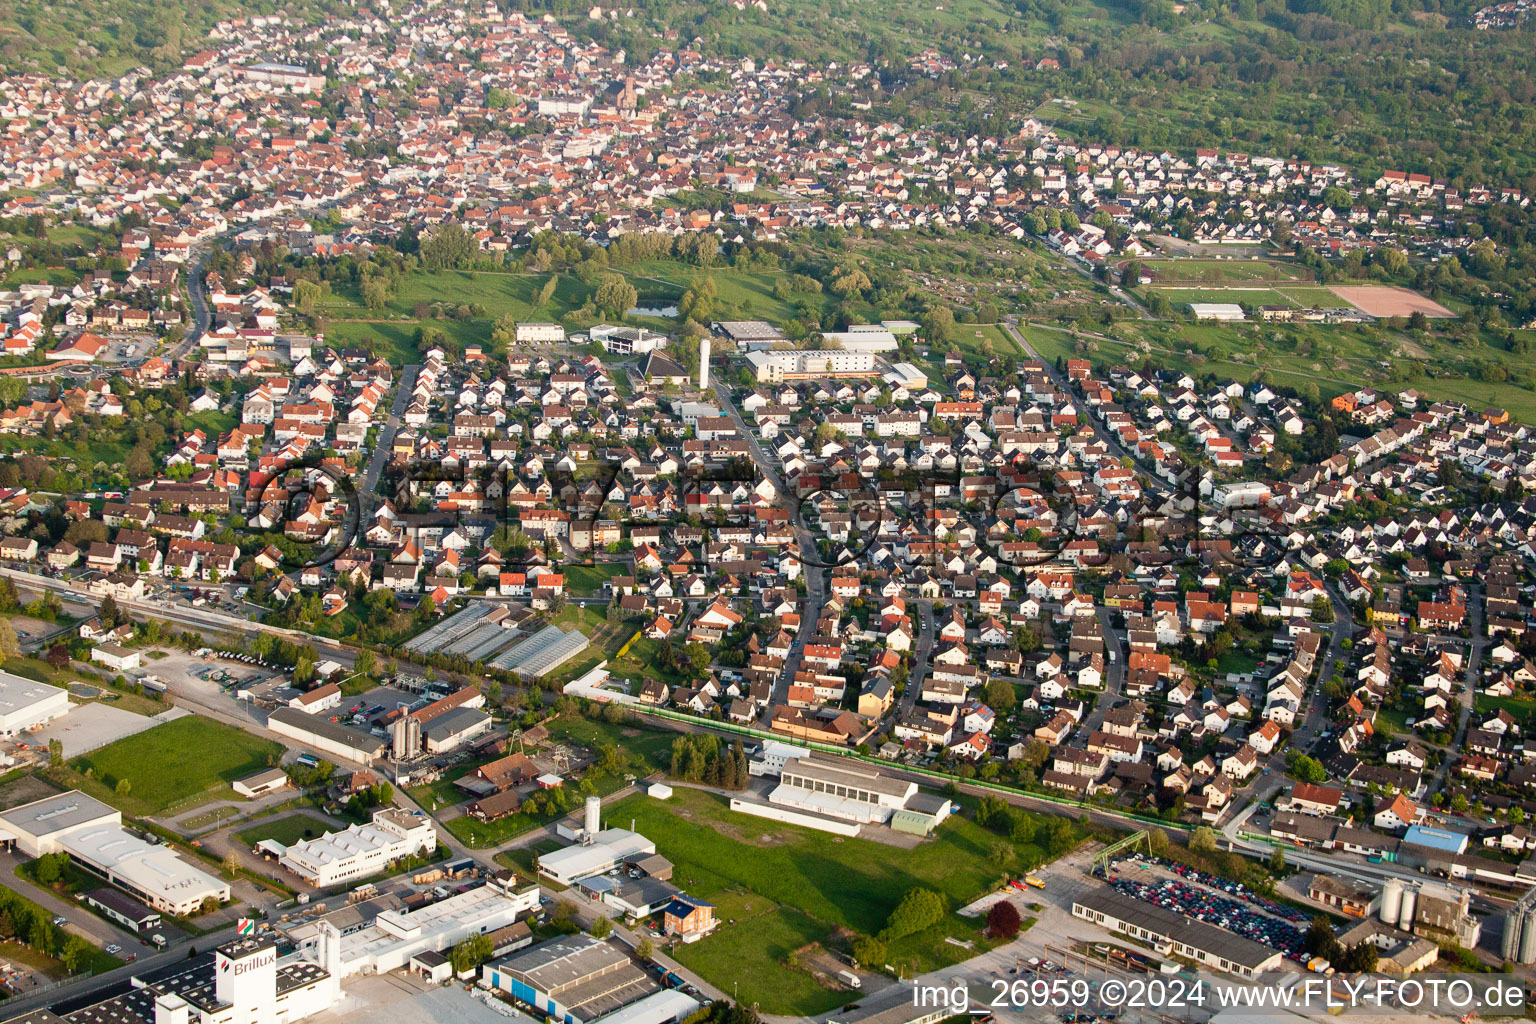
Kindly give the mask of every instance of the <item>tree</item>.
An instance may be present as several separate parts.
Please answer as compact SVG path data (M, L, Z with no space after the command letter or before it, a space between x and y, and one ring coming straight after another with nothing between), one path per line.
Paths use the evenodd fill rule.
M1002 714L1010 710L1014 705L1015 697L1013 686L1005 680L996 678L989 680L984 690L985 702L995 713Z
M880 938L887 943L924 930L940 922L949 911L944 896L930 889L918 887L907 891L889 917Z
M70 664L71 657L68 647L61 643L55 643L46 653L45 660L50 666L56 669L64 669Z
M599 913L594 919L589 931L592 936L599 939L605 939L612 933L613 927L612 920L604 914Z
M128 779L124 778L118 780L114 788L115 793L120 796L127 796L131 791L131 784Z
M7 660L19 657L21 652L17 635L15 630L8 619L0 619L0 660Z
M55 738L49 740L48 746L50 766L58 767L63 764L63 748L61 740Z
M1200 826L1195 829L1189 838L1188 847L1191 852L1204 854L1214 852L1216 848L1216 840L1214 831L1208 826Z
M884 964L887 956L887 946L877 938L872 936L861 936L852 943L852 953L854 958L860 966L867 968L876 967Z
M642 938L638 944L634 948L635 955L642 961L648 961L652 959L655 953L654 943L648 938Z
M987 916L987 932L995 939L1009 940L1017 936L1022 924L1019 913L1010 900L1005 898L994 903Z
M1286 755L1286 768L1289 773L1300 781L1312 784L1320 784L1326 780L1327 772L1319 761L1292 748Z
M637 304L638 294L634 286L621 276L609 274L604 276L594 292L593 301L596 308L618 318Z
M1283 848L1279 846L1275 846L1268 860L1268 868L1271 873L1276 876L1282 876L1286 873L1287 867Z
M479 934L465 939L453 947L450 953L449 960L455 975L464 974L473 970L492 956L494 951L493 941L489 935Z
M944 305L934 305L922 314L921 321L925 339L931 344L937 344L949 341L953 337L955 320L952 308Z
M141 480L154 475L154 461L150 452L144 445L137 445L127 453L123 466L124 474L131 480Z

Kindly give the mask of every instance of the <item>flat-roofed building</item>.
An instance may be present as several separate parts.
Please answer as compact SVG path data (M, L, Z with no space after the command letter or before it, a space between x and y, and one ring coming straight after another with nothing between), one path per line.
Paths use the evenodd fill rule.
M640 833L620 828L611 828L597 831L590 841L541 855L538 860L539 872L559 883L568 886L591 876L605 873L634 859L655 853L655 844Z
M60 840L72 832L96 826L121 824L121 816L119 811L103 802L79 791L68 791L4 811L0 816L0 824L14 839L18 850L25 855L37 857L61 851Z
M310 715L296 709L284 707L274 710L269 716L267 725L272 731L291 738L326 755L365 765L382 756L387 744L385 740L367 733L331 721L323 715Z
M382 872L391 862L417 854L431 854L438 845L437 832L430 819L398 808L383 808L376 811L368 824L357 825L285 848L279 862L310 884L322 888L358 880Z
M919 791L916 783L898 780L854 762L846 762L813 754L809 757L786 760L780 771L780 783L769 795L770 802L817 814L864 823L885 823Z
M0 737L10 737L66 715L72 708L66 690L0 671Z

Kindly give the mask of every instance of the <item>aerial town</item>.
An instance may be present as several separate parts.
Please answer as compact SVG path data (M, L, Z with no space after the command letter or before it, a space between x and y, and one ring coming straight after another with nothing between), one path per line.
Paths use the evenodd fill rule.
M759 54L720 33L654 29L654 11L382 1L175 24L176 47L95 75L6 68L0 91L0 1020L13 1024L267 1024L446 1021L582 1024L932 1024L952 1017L1092 1024L1152 977L1201 998L1146 1005L1167 1020L1258 1019L1233 1009L1262 988L1312 998L1347 977L1462 976L1536 992L1536 321L1529 184L1495 158L1446 176L1374 159L1317 159L1212 133L1205 146L1104 141L1102 100L1073 87L1077 47L1037 45L1005 61L941 43L843 61ZM1015 73L1049 92L1027 110L1000 101L975 114L961 83ZM1488 38L1524 31L1525 0L1460 16ZM710 24L770 25L780 0L732 0ZM1327 1019L1327 1001L1286 1003L1290 1015Z

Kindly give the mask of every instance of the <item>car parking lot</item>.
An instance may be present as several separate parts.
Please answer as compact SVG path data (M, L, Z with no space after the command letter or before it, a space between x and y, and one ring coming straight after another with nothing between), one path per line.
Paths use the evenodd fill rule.
M1305 930L1297 925L1305 918L1300 912L1260 896L1239 883L1204 874L1181 865L1172 865L1163 870L1149 861L1130 861L1116 866L1131 868L1127 872L1111 875L1109 884L1120 893L1216 926L1279 951L1294 961L1305 960Z

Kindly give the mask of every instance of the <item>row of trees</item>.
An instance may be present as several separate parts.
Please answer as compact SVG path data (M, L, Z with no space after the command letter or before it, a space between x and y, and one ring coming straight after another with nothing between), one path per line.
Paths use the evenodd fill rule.
M675 738L672 745L669 774L678 780L737 790L746 788L749 781L748 761L742 743L737 739L728 748L720 738L708 733L692 733Z

